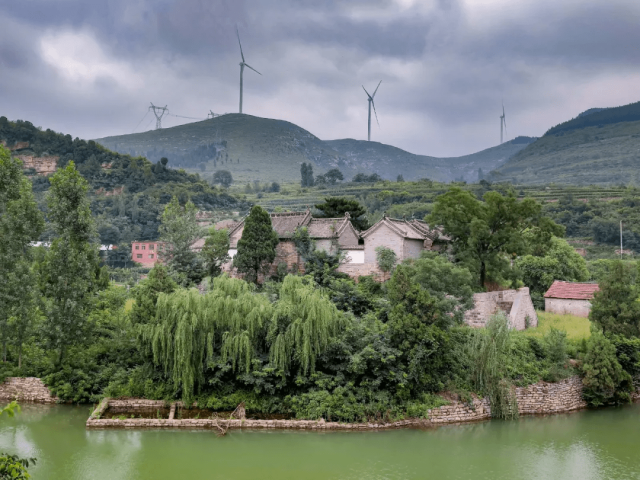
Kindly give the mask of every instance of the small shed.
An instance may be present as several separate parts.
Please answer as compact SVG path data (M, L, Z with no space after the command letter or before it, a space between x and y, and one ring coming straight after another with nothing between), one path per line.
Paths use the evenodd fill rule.
M582 317L588 317L591 309L591 300L593 299L595 292L599 290L598 284L586 283L579 283L560 281L555 280L545 295L545 311L560 314L569 314Z

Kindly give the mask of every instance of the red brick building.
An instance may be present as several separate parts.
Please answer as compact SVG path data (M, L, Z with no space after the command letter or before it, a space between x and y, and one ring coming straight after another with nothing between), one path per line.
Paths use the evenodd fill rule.
M164 245L162 242L154 241L140 241L136 242L132 242L131 251L131 260L146 267L152 267L158 262L162 263L158 256L159 252L164 249Z

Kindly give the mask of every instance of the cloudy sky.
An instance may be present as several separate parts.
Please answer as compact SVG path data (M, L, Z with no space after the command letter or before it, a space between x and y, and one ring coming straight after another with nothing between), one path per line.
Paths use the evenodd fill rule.
M240 55L234 28L239 28L247 63L263 74L245 70L244 113L288 120L324 139L349 138L367 139L367 100L361 84L371 91L382 80L376 99L380 127L374 123L372 139L421 154L440 156L465 155L499 143L499 117L504 99L509 137L519 135L540 136L550 127L592 107L615 106L640 101L640 3L636 0L49 0L0 1L0 114L86 139L153 129L151 113L138 125L151 103L168 106L172 114L205 119L207 112L237 112ZM170 115L162 123L167 127L190 121Z

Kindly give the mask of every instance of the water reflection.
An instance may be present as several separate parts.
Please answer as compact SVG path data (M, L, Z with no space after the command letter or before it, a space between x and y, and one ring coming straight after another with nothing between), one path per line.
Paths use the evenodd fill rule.
M89 414L86 407L50 406L24 408L22 414L12 419L0 419L0 450L38 458L38 465L32 472L34 479L117 479L154 480L188 478L235 479L276 478L334 479L349 480L362 479L381 480L423 478L472 479L574 479L587 480L640 478L640 457L637 453L637 432L640 428L640 404L623 408L537 418L524 418L515 422L491 422L426 430L402 430L375 432L341 432L235 431L222 439L207 431L85 430L84 423Z

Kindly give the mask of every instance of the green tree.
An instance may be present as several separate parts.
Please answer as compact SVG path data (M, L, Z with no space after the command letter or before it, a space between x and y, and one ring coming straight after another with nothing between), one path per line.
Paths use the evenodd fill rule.
M254 206L246 219L242 236L238 243L237 253L234 258L233 265L237 268L239 272L244 274L247 280L257 283L259 274L266 274L275 258L276 254L276 247L279 242L278 235L273 229L270 214L258 206Z
M313 167L311 163L308 164L303 162L301 166L301 187L310 187L314 185Z
M584 374L583 383L583 395L589 404L596 406L614 402L629 401L629 394L633 389L631 376L623 370L616 356L616 348L604 335L598 332L593 332L587 343L587 350L582 361L582 369Z
M222 273L222 266L230 260L229 251L230 244L228 230L224 229L216 230L215 227L211 227L201 252L204 259L205 267L210 277L216 277Z
M44 222L32 192L31 184L23 174L20 160L12 158L7 150L0 146L0 273L0 333L3 349L2 358L6 363L6 353L7 343L13 340L19 348L19 366L21 362L22 345L36 312L36 278L32 268L32 252L29 244L38 238L44 227Z
M640 307L638 287L634 281L634 271L619 260L611 266L610 272L604 279L599 282L599 291L595 293L589 317L592 322L601 329L605 335L620 334L627 337L640 336Z
M454 253L458 261L465 263L477 276L479 285L483 287L488 278L499 282L511 274L508 258L529 253L535 246L548 244L553 235L560 236L564 235L564 229L542 214L541 205L531 198L519 200L512 191L505 196L495 191L487 192L483 197L483 201L479 201L469 192L454 186L446 193L437 197L432 213L425 219L429 224L442 226L445 233L451 237Z
M63 361L68 347L86 340L88 332L87 316L92 303L92 292L97 288L98 254L97 244L93 243L96 234L87 194L89 186L87 182L75 168L74 162L69 162L66 168L59 170L50 178L51 186L47 196L48 218L53 225L57 236L53 241L40 267L40 275L41 289L45 298L44 306L46 317L44 328L52 347L58 349L58 364Z
M335 168L334 168L325 173L324 176L326 180L329 184L333 185L340 181L344 180L344 177L342 173L339 169Z
M383 272L387 273L391 271L395 265L397 261L397 257L395 251L389 248L383 246L379 246L375 248L376 254L376 260L379 267Z
M346 213L349 213L351 223L357 230L366 230L369 226L366 216L367 212L365 207L361 205L358 201L342 197L326 197L324 203L314 205L316 206L314 207L322 212L321 218L333 218L344 217Z
M132 291L132 295L134 300L130 314L132 323L136 324L152 322L156 315L156 305L159 294L164 293L168 294L174 292L178 286L171 277L166 267L157 263L149 273L147 278L135 286Z
M586 261L563 239L553 237L549 247L546 251L544 256L525 255L516 261L516 267L520 270L524 284L530 288L532 299L537 308L544 308L543 294L549 289L554 280L581 282L588 280L590 275L586 265Z
M221 185L227 188L233 183L233 179L232 175L229 171L225 170L219 170L214 173L212 180L212 183Z
M194 204L189 200L183 208L175 195L166 206L162 215L162 222L159 228L161 241L164 242L164 250L160 250L160 257L181 285L186 286L199 283L205 275L204 267L201 260L192 248L193 244L199 239L202 233L196 218L197 210Z
M168 158L166 157L162 157L160 160L160 162L165 169L168 163Z

